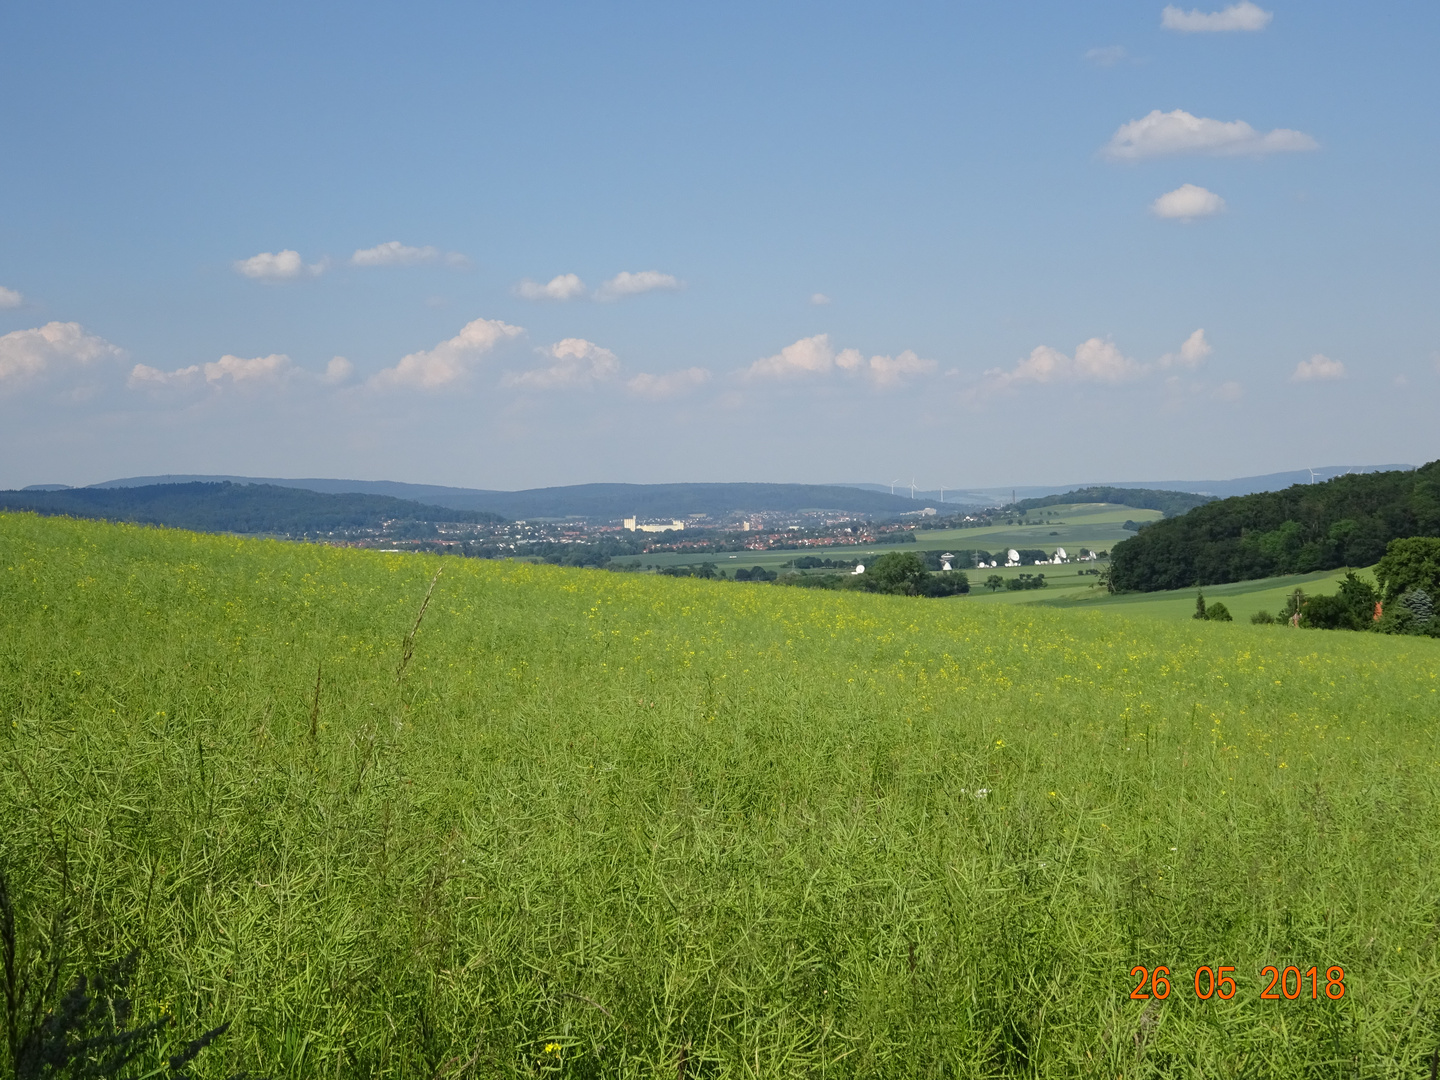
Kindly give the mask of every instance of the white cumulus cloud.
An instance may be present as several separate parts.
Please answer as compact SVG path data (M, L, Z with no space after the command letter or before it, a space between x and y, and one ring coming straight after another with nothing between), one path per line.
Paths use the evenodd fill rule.
M1188 154L1218 156L1252 155L1313 150L1319 145L1311 136L1298 131L1278 128L1262 134L1245 121L1224 121L1198 117L1178 109L1165 113L1157 109L1141 118L1121 125L1102 152L1112 160L1136 160L1153 157Z
M984 373L980 388L991 391L1002 390L1017 384L1039 384L1077 382L1116 384L1141 378L1157 370L1198 367L1213 351L1202 329L1198 329L1189 336L1176 353L1166 353L1153 364L1143 363L1125 356L1113 342L1096 337L1087 340L1077 347L1072 357L1050 346L1040 345L1010 369L990 369Z
M353 363L343 356L336 355L328 363L322 381L330 385L337 385L345 382L353 375L354 369Z
M594 382L609 380L618 374L620 365L615 353L592 342L578 338L567 338L539 352L553 362L544 367L523 372L507 372L502 378L502 385L509 387L526 387L536 389L565 389L586 386Z
M603 283L596 292L596 298L602 300L611 300L658 290L678 290L683 284L673 275L651 270L632 273L623 271Z
M1184 32L1206 32L1259 31L1265 29L1273 19L1273 13L1264 10L1249 0L1243 0L1216 12L1205 13L1195 8L1187 12L1174 5L1167 5L1162 12L1162 28Z
M0 286L0 309L11 309L19 307L23 302L23 297L19 292L2 286Z
M888 355L875 355L866 360L858 350L846 349L836 356L836 365L844 370L865 374L880 386L893 386L903 381L905 377L930 374L936 370L936 361L922 358L909 349L893 357Z
M778 354L755 361L743 372L747 378L792 378L798 376L829 373L835 367L835 355L827 334L821 334L802 339L784 348Z
M431 349L408 354L393 367L378 372L370 381L375 387L407 387L428 390L434 390L460 382L480 358L504 341L519 337L524 329L500 321L480 318L469 323L454 337L440 343Z
M1200 217L1211 216L1222 212L1226 206L1224 198L1202 187L1188 183L1157 198L1151 205L1151 210L1157 217L1188 222Z
M132 388L195 385L256 385L283 381L294 369L289 355L277 354L253 358L243 358L228 354L217 361L178 369L168 372L143 364L136 364L130 373L129 384Z
M272 282L290 280L303 276L319 276L329 265L324 259L314 264L306 265L297 251L285 249L277 253L263 252L242 260L237 260L233 265L236 272L255 280Z
M757 360L740 373L747 379L790 379L798 377L827 375L836 369L850 374L866 376L879 386L891 386L903 381L904 377L932 373L937 365L933 360L923 359L909 349L896 356L877 355L867 358L857 349L847 348L836 353L827 334L820 334L794 342L775 355Z
M1203 328L1193 332L1180 347L1178 353L1166 353L1159 359L1157 366L1162 369L1176 367L1192 369L1199 366L1213 351L1212 346L1207 342Z
M831 298L826 294L819 292L814 292L810 298L810 304L817 306L823 306L831 303Z
M692 367L685 369L659 374L641 373L628 380L626 385L630 392L638 396L654 399L660 399L672 397L689 392L708 382L712 373L704 367Z
M82 367L104 360L122 360L126 355L124 350L95 335L87 333L77 322L51 322L41 327L11 332L0 337L0 387L17 385L38 377L55 368Z
M586 286L580 277L572 272L553 277L548 283L542 284L529 279L522 280L515 288L516 295L529 300L546 300L567 301L586 294Z
M1322 354L1316 353L1308 360L1303 360L1298 363L1292 375L1292 381L1298 382L1343 379L1347 372L1342 362L1331 359Z

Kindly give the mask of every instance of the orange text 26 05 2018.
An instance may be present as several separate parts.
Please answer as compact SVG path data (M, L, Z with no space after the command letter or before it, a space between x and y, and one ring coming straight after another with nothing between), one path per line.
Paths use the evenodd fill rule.
M1301 967L1297 965L1283 966L1267 965L1259 972L1260 999L1267 1001L1296 1000L1306 996L1312 1000L1339 1000L1345 996L1344 969L1338 966L1328 967L1322 975L1318 966ZM1195 969L1192 982L1195 997L1200 1000L1215 998L1230 1000L1239 990L1234 974L1234 966L1202 966ZM1130 998L1137 1000L1164 1000L1170 996L1174 977L1167 966L1158 966L1152 969L1136 965L1130 972L1131 978L1140 980L1130 992Z

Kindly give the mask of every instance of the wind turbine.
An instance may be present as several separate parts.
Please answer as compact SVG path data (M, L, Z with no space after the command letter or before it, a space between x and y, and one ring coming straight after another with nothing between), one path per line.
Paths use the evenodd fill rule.
M915 496L916 485L914 478L912 474L912 480L909 485L910 489L910 496L913 500Z
M890 482L890 492L893 496L894 492L894 488L896 484L901 482L901 478L896 478Z
M1317 474L1313 468L1306 468L1310 475L1310 482L1311 484L1315 483L1315 479Z

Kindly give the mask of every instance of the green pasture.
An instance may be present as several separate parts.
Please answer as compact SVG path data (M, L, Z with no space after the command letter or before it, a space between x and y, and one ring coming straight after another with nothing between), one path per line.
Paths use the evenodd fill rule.
M1114 504L1066 504L1030 512L1030 519L1035 520L1048 511L1054 514L1035 525L994 525L981 528L942 530L922 530L915 533L918 545L926 549L941 547L975 548L993 551L1003 548L1042 548L1052 552L1063 545L1072 556L1082 547L1105 551L1133 534L1122 527L1126 520L1142 523L1161 519L1162 513Z
M804 590L251 540L24 515L0 515L0 864L16 895L22 971L50 941L64 941L68 977L138 948L136 1019L172 1018L145 1067L204 1027L233 1024L195 1063L195 1075L294 1077L1134 1077L1423 1077L1439 1041L1440 641L1194 622L1134 604L1053 607ZM1319 973L1290 999L1264 1000L1266 965ZM1234 997L1196 997L1199 967L1234 967ZM1169 995L1132 1000L1135 966L1170 970Z
M1094 575L1080 575L1077 570L1106 564L1090 564L969 571L972 593L967 599L1000 604L1031 604L1054 608L1083 608L1136 615L1188 619L1195 613L1197 588L1157 592L1110 595ZM1236 621L1247 621L1259 609L1277 614L1297 587L1307 593L1335 593L1348 570L1343 569L1202 587L1207 602L1222 601ZM1008 578L1022 572L1045 572L1047 584L1045 590L1009 591L1002 589L992 593L983 584L992 572ZM1368 569L1356 570L1357 575L1374 583L1373 573Z
M1195 612L1197 591L1204 593L1207 603L1222 601L1235 620L1248 622L1251 616L1262 609L1276 615L1297 587L1307 594L1322 593L1334 594L1348 571L1343 569L1228 584L1150 593L1107 595L1103 589L1090 590L1093 597L1075 592L1070 600L1061 595L1054 598L1059 604L1080 603L1128 614L1141 614L1167 618L1191 618ZM1368 569L1358 569L1357 576L1374 583L1373 573Z

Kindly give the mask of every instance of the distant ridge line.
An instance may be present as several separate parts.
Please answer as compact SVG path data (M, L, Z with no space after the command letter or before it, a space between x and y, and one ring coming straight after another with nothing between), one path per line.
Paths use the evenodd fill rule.
M396 482L315 478L294 479L212 475L166 475L123 478L90 486L96 488L145 487L159 484L206 483L266 484L333 494L354 493L384 495L451 509L485 511L514 519L579 517L610 520L632 516L657 517L728 513L738 510L780 512L815 509L888 516L914 509L917 503L907 498L844 485L745 483L621 484L587 484L509 491L501 491Z

